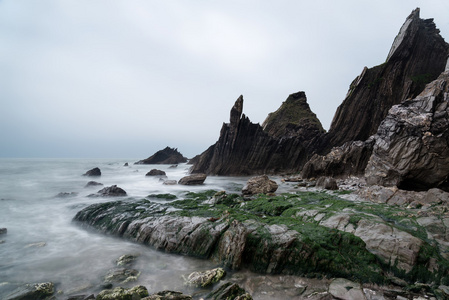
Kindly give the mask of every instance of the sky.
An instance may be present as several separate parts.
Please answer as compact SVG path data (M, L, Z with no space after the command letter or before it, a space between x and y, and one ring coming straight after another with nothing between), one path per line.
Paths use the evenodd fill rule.
M0 0L0 101L2 113L0 119L0 157L97 158L145 158L167 146L175 148L189 158L201 153L217 141L223 122L229 122L230 109L241 94L244 98L243 111L253 123L262 123L269 113L275 111L290 94L305 90L310 107L327 130L353 79L360 74L364 66L372 67L383 63L400 28L409 14L417 7L421 7L421 19L433 18L443 37L449 41L449 1L445 0L348 0L342 1L244 0L210 1L200 0L185 1L121 0Z

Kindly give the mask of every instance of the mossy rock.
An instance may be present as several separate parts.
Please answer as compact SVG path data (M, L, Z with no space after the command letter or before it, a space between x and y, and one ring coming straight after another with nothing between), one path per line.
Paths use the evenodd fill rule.
M111 290L104 290L99 293L96 298L96 300L133 300L143 298L149 296L148 290L143 286L139 285L131 288L130 289L126 289L121 287L117 287Z

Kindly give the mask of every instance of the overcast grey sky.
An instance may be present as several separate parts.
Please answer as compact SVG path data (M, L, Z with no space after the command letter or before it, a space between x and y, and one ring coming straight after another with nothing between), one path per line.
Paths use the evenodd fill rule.
M108 157L145 158L166 146L177 147L185 156L192 157L216 142L223 122L229 122L229 110L240 94L244 95L244 113L255 123L262 123L267 115L278 108L291 92L305 91L310 105L327 130L336 109L344 98L350 83L366 66L371 67L384 62L394 38L408 15L417 7L421 7L421 18L433 18L445 40L449 38L449 0L308 1L278 0L203 1L57 0L0 0L0 100L2 112L0 120L0 157Z

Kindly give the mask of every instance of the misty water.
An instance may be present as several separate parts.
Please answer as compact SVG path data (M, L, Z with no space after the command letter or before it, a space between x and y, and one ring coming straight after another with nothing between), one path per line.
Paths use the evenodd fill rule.
M157 178L144 176L148 171L154 168L164 170L167 174L168 179L177 180L188 174L189 165L183 164L174 169L167 165L134 165L135 159L99 159L95 160L75 159L0 159L0 228L7 228L7 234L0 235L0 298L21 284L54 281L57 290L64 292L58 296L62 299L71 294L79 294L98 293L107 272L116 267L115 262L122 254L141 254L133 267L141 272L138 281L130 283L131 287L138 284L146 286L151 293L167 289L189 292L183 285L182 275L187 275L192 272L217 267L210 261L166 253L154 250L149 247L82 228L79 224L72 222L74 215L83 208L94 203L119 200L130 201L141 199L150 194L171 193L180 196L187 191L199 191L209 189L239 192L248 178L218 177L208 177L204 185L199 186L165 185ZM87 196L98 191L101 187L84 187L89 180L101 182L105 187L116 184L127 192L128 196L123 198L93 198ZM82 176L86 171L98 166L102 173L101 177L90 177ZM77 193L76 196L61 198L55 196L61 193ZM123 166L128 161L129 167Z

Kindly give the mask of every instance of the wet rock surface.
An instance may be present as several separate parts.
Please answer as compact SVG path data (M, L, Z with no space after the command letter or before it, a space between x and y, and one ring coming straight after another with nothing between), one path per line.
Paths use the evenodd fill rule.
M275 181L268 179L270 178L266 175L260 175L262 176L257 176L250 178L247 182L245 186L242 190L242 194L246 195L265 194L269 193L273 193L278 189L278 185Z
M116 185L111 185L113 186L106 187L100 190L95 194L92 194L88 196L90 197L116 197L125 196L127 195L126 191Z
M161 170L155 169L150 170L148 173L147 172L145 176L166 176L166 172Z
M4 300L16 300L39 299L46 299L54 294L55 289L53 282L44 282L46 283L25 284L20 286L12 292L5 296Z
M186 176L182 178L178 181L178 184L185 185L199 185L203 184L207 177L206 174L191 174L193 175Z

